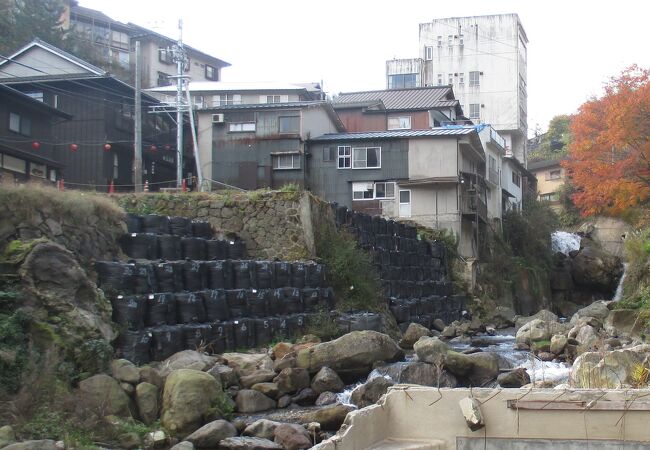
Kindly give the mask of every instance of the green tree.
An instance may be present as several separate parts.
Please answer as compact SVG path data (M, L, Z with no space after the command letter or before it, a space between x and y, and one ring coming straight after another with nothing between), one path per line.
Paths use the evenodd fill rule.
M529 161L552 160L559 159L566 156L568 152L569 144L571 140L571 134L570 127L572 116L568 115L557 115L550 120L548 130L545 134L541 135L539 146L533 151L529 152Z
M0 51L5 55L14 51L35 39L39 38L57 47L64 47L68 33L63 27L62 18L65 8L62 0L10 0L0 15Z

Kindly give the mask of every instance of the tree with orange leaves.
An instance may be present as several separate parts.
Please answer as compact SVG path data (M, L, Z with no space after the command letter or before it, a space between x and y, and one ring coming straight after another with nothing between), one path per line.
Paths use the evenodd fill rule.
M572 199L584 216L603 213L618 215L627 209L645 203L650 197L650 71L634 65L626 69L618 76L611 78L602 97L589 100L581 106L571 125L572 137L568 158L563 164L576 191Z

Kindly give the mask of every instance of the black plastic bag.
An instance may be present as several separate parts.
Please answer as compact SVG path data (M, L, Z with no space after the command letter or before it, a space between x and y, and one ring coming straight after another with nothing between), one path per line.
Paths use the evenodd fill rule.
M154 263L152 266L157 283L158 292L174 292L182 290L183 288L182 272L176 274L174 264L165 262L158 263Z
M226 292L227 300L231 318L235 319L242 318L248 316L247 303L247 294L245 290L239 289L237 290L227 290Z
M147 305L145 297L137 295L119 295L112 300L112 320L125 329L132 330L139 330L144 328L144 321Z
M145 294L155 292L157 289L155 277L151 263L145 262L139 262L134 265L134 271L132 280L133 292L136 294Z
M274 266L272 262L268 261L255 261L255 268L254 266L255 275L252 279L255 283L254 287L260 289L270 289L274 287Z
M161 234L169 234L169 216L149 214L142 217L142 232L146 233Z
M167 326L155 327L150 329L152 336L151 354L154 361L160 361L164 360L183 349L183 344L182 325L177 325L173 326Z
M111 262L104 261L95 263L95 269L97 273L97 283L99 288L102 289L107 296L113 296L119 294L127 294L132 292L132 276L134 272L134 266L127 269L127 265L119 262Z
M205 221L196 220L192 220L191 224L192 232L192 236L210 240L213 236L213 231L210 223Z
M187 237L181 238L181 242L182 254L183 258L194 260L205 260L207 255L207 247L206 240L202 238L194 237Z
M228 258L236 260L244 259L246 256L246 247L244 242L240 239L236 239L228 242Z
M206 281L205 268L202 262L189 260L184 262L183 267L183 278L185 290L192 292L197 292L203 290L207 285Z
M182 326L182 329L184 348L192 350L201 350L207 348L212 341L212 329L210 324L187 324Z
M170 260L178 260L182 259L181 237L176 235L160 235L157 240L158 244L158 255L161 259Z
M246 260L240 261L233 261L234 285L234 289L249 289L251 286L251 272L255 273L254 272L251 261Z
M204 266L206 270L207 280L207 287L210 289L228 289L232 288L232 265L230 260L218 260L216 261L207 261Z
M230 314L225 290L219 289L214 289L212 290L208 290L201 292L201 294L205 308L207 321L211 322L218 321L225 321L230 319Z
M271 290L263 289L258 290L256 289L252 289L247 291L247 309L249 317L259 318L268 316L268 308L269 298L271 294Z
M235 339L235 345L237 349L250 348L256 346L255 339L255 335L254 322L250 319L233 320Z
M321 264L310 263L305 265L306 270L306 274L305 287L312 288L319 288L324 286L326 277L325 272L325 266Z
M224 260L228 258L228 242L224 240L211 239L206 242L207 260Z
M291 270L291 282L290 286L301 289L305 287L306 271L306 265L301 262L293 262Z
M285 301L285 297L284 288L278 288L272 290L268 298L268 302L267 306L269 315L272 316L283 315L285 307L284 305Z
M192 235L192 231L191 222L189 218L177 216L173 216L169 218L169 226L171 234L184 237Z
M214 353L222 353L226 351L232 351L236 349L235 336L235 324L231 321L226 322L218 322L211 324L212 332L212 349Z
M141 216L131 213L127 213L125 217L125 221L128 233L138 233L142 232L142 220Z
M147 301L146 321L146 326L172 325L176 324L176 304L174 295L171 293L158 293L156 294L150 294L146 295Z
M196 323L206 322L206 315L203 303L202 298L192 293L177 293L175 296L177 312L177 321L179 324Z
M299 313L303 312L302 298L302 294L301 289L295 288L284 288L285 299L284 300L284 305L285 305L283 310L284 314L292 314Z
M130 233L122 236L120 240L122 249L127 256L134 259L156 259L158 256L158 240L157 235L149 233Z
M275 287L281 288L282 287L287 287L291 285L291 264L286 262L274 262L275 282Z
M143 330L139 331L123 331L118 338L118 347L121 357L137 365L148 364L151 360L150 352L152 341L152 333L147 330Z
M262 347L269 345L273 340L273 330L272 325L270 319L254 319L253 321L254 325L256 345Z
M326 308L321 299L321 290L318 288L307 288L302 290L303 303L304 307L304 311L307 313L313 313Z

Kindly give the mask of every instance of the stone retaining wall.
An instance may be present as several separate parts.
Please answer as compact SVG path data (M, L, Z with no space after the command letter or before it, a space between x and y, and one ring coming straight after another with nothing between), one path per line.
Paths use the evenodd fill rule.
M198 193L174 195L166 194L133 194L114 196L118 203L128 211L142 214L151 213L196 218L210 222L218 235L236 234L245 242L249 256L255 259L301 260L315 258L315 252L311 207L318 202L314 197L307 193L287 192L256 192L246 193Z

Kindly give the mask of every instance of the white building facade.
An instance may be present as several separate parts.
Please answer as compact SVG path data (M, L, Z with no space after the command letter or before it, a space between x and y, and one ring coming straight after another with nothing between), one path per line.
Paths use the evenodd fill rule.
M419 37L419 58L386 61L387 88L452 85L456 98L460 101L465 115L475 123L488 123L506 140L506 146L525 167L527 158L526 146L527 134L527 36L517 14L497 15L436 19L429 23L420 24Z

